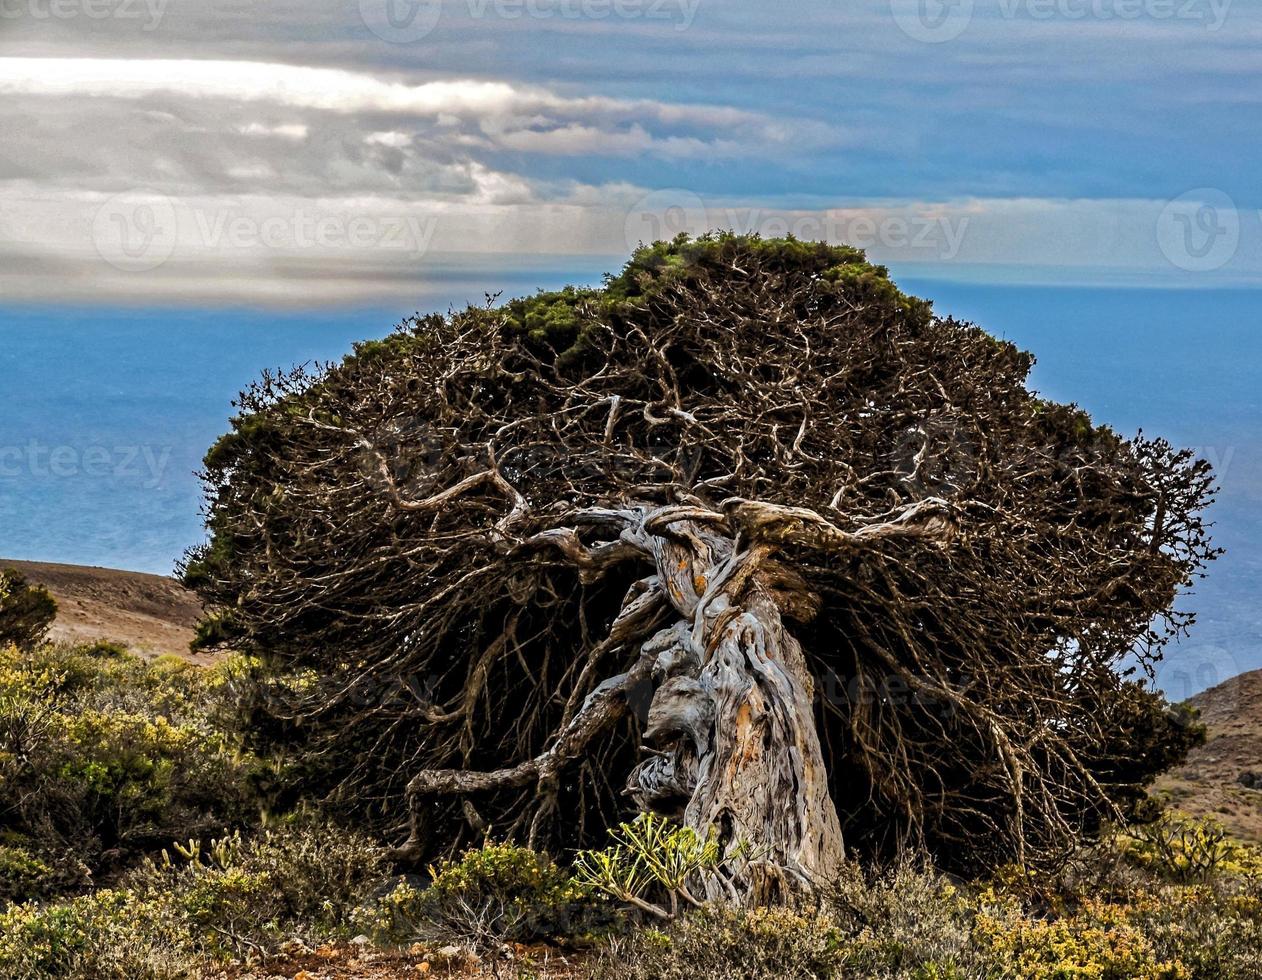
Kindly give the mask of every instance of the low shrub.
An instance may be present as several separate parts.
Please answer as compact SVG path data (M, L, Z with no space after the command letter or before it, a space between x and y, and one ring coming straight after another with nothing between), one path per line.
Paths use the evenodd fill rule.
M247 782L251 764L235 735L216 724L215 707L223 695L220 672L167 658L148 663L111 644L74 647L49 645L21 652L14 645L0 648L0 820L0 836L21 847L32 860L71 869L111 873L178 836L216 834L254 819L258 809ZM0 861L0 902L48 897L55 880L17 862L8 872ZM62 890L85 886L89 876L60 874Z
M859 975L843 973L847 962L846 936L833 920L820 912L803 912L785 908L740 910L722 906L710 906L682 917L663 928L644 929L612 945L589 973L593 978L615 976L629 980L745 980L752 977L774 977L793 980Z
M386 873L384 849L358 835L328 827L294 827L263 832L254 839L235 837L203 846L194 841L178 856L132 872L117 887L54 903L14 905L0 915L0 976L13 980L168 980L198 976L213 962L261 956L294 939L315 941L349 936L350 914Z
M847 868L827 896L826 907L847 938L843 959L849 975L877 978L950 978L956 975L981 976L986 964L971 946L973 910L968 893L931 869L906 860L887 868L865 874L855 867Z
M1031 918L1014 902L1000 902L981 911L976 920L974 940L980 950L1008 975L1028 980L1060 980L1071 977L1092 977L1101 980L1187 980L1191 975L1178 960L1164 957L1133 919L1130 906L1089 901L1074 915L1049 919Z
M1170 864L1136 852L1130 836L1122 836L1082 857L1106 863L1107 886L1078 887L1089 878L1077 865L1060 878L1007 869L988 885L958 885L929 869L907 862L873 875L849 868L816 909L809 911L708 908L688 914L663 927L638 932L610 942L591 976L709 978L772 976L862 977L866 980L1255 980L1262 975L1262 880L1253 872L1257 849L1228 841L1230 856L1199 875L1207 879L1194 884L1175 882L1186 866L1181 859Z
M142 902L126 891L102 890L95 893L45 906L32 904L12 906L0 915L0 974L8 980L181 980L198 975L196 956L163 904Z
M238 835L206 846L192 840L173 860L167 851L159 864L130 875L126 885L141 899L166 903L187 927L202 949L218 957L240 957L274 948L288 938L333 936L348 927L351 913L374 886L387 876L388 868L384 848L357 834L329 827L297 827L265 831L247 840Z
M1262 877L1262 851L1231 838L1223 827L1211 819L1190 817L1182 814L1167 812L1151 822L1130 828L1123 842L1126 855L1136 865L1163 879L1183 884L1205 882L1226 876Z
M496 949L506 943L571 938L590 931L609 916L594 902L591 890L571 877L547 856L514 844L488 842L479 848L467 850L459 859L445 862L430 870L432 882L423 888L404 881L361 913L357 923L380 942L396 945L429 940L460 943L479 951Z
M85 885L89 878L87 868L80 863L41 854L17 843L0 844L0 905L48 897Z

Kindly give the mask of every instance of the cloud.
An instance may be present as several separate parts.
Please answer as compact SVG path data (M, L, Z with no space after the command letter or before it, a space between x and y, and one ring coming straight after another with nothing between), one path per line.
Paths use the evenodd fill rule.
M0 57L0 96L141 101L158 99L264 105L342 115L412 118L451 125L467 121L478 123L489 144L527 152L588 153L604 139L603 152L677 154L734 154L744 142L765 152L772 146L793 144L798 134L792 121L775 120L732 107L671 104L653 100L627 100L596 96L562 96L544 88L499 81L460 79L413 83L394 81L361 72L278 63L202 60ZM655 125L668 131L658 136L646 128ZM803 126L817 139L820 128Z
M161 21L117 17L16 17L0 21L0 294L55 300L70 293L127 300L198 298L293 303L409 294L436 271L504 263L503 255L621 256L640 239L687 228L727 227L860 242L880 261L958 276L1129 280L1256 281L1257 140L1240 109L1262 67L1251 54L1262 12L1220 0L1195 2L1224 21L1076 16L1087 0L1033 6L1021 0L977 1L960 36L947 44L921 44L899 25L889 0L803 0L791 13L753 0L703 1L685 23L646 18L507 16L504 4L445 0L432 34L416 44L386 44L345 0L281 0L245 10L231 0L155 0ZM1234 218L1236 245L1220 266L1193 271L1216 260L1231 229L1207 225L1203 209L1165 210L1190 186L1234 197L1213 213ZM170 229L172 253L148 270L100 255L129 226L135 244ZM432 217L423 250L394 249L354 233ZM1205 229L1208 260L1179 256L1178 237ZM319 222L326 236L301 238L307 221ZM34 11L24 0L4 11Z
M612 269L640 239L716 228L844 242L866 248L870 257L916 275L988 280L1183 286L1262 283L1262 226L1256 214L1229 211L1216 199L1157 200L987 199L855 202L847 206L809 209L706 198L686 190L649 191L629 185L543 185L475 166L464 192L409 199L379 195L199 195L176 197L157 190L48 194L31 187L9 200L0 230L0 292L12 298L268 304L292 306L415 301L444 276L471 283L489 281L524 256L562 268L588 268L598 256ZM1202 208L1217 208L1208 224ZM482 294L471 286L471 302Z
M300 123L273 125L253 122L237 128L237 132L249 136L276 137L291 140L303 140L309 135L309 127Z

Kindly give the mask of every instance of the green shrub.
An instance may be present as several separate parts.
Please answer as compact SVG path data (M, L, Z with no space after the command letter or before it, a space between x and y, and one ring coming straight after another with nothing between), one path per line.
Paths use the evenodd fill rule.
M13 645L21 649L32 649L44 641L56 616L57 606L51 594L41 586L30 585L22 574L13 569L0 569L0 646Z
M755 977L773 977L791 980L863 975L843 973L846 963L845 935L829 917L817 912L801 912L786 908L766 908L745 911L714 905L682 916L662 929L645 929L614 945L590 972L593 977L615 976L629 980L742 980Z
M590 890L573 880L547 856L514 844L488 842L480 848L467 850L459 859L431 868L432 884L420 889L404 881L359 916L360 925L379 941L397 945L420 940L455 941L480 950L496 948L505 943L571 937L590 930L601 915L593 904Z
M1128 909L1129 921L1147 937L1158 959L1180 963L1194 980L1255 980L1262 975L1262 892L1256 882L1232 886L1229 879L1210 884L1161 890L1152 896L1131 902Z
M125 891L105 890L48 906L17 905L0 914L0 974L8 980L182 980L199 975L196 958L178 924L160 903L141 902Z
M82 888L92 879L86 865L69 855L44 854L23 845L19 836L9 843L0 845L0 908L11 902L26 902Z
M852 867L845 869L828 896L827 907L848 938L844 959L850 975L869 977L952 977L952 970L975 976L985 965L970 947L973 911L967 894L933 870L905 860L887 869L867 875Z
M117 868L179 836L211 834L248 821L258 812L247 782L252 761L241 752L238 737L220 726L215 713L225 685L217 670L161 660L148 663L107 643L76 647L47 645L27 652L12 646L0 648L0 794L8 804L0 810L0 834L15 838L37 859L63 867L85 865L94 872ZM0 901L47 896L27 875L27 885L7 890L0 883ZM68 888L85 883L82 877L64 882Z
M678 912L681 898L693 907L699 904L688 888L693 880L705 881L715 874L721 854L716 837L712 834L704 840L693 828L676 824L666 818L650 813L642 813L629 823L623 823L608 832L614 843L603 851L581 851L575 859L574 874L576 882L603 892L619 901L663 919Z
M1000 902L983 910L977 917L974 939L978 947L1007 975L1029 980L1057 980L1080 977L1102 980L1188 980L1190 975L1179 961L1163 957L1151 940L1135 922L1133 907L1089 900L1074 914L1045 919L1027 916L1015 902Z
M253 839L232 838L204 849L194 841L184 857L133 871L118 887L55 903L15 905L0 915L0 976L10 980L165 980L202 976L213 962L272 953L290 939L346 938L350 912L385 874L385 851L361 836L327 827L300 827L266 832Z
M1194 818L1178 813L1164 813L1155 821L1130 828L1125 842L1127 856L1145 870L1161 878L1183 884L1209 881L1222 876L1262 877L1262 851L1232 839L1221 825L1208 818Z
M287 938L331 936L344 929L354 908L365 899L370 889L388 875L385 849L360 835L330 827L294 827L266 831L245 840L240 835L203 845L191 840L173 859L167 851L162 862L151 869L138 871L126 880L131 892L147 900L165 902L188 928L200 948L215 955L240 957L255 951L275 948Z

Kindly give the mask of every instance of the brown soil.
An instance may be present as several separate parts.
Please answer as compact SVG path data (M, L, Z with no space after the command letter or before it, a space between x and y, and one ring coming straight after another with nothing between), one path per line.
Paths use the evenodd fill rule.
M205 980L408 980L452 978L508 980L512 978L533 977L542 980L571 980L588 975L580 954L564 954L553 948L516 946L512 959L491 964L460 953L453 956L444 955L442 947L430 949L417 945L408 951L394 952L343 945L293 955L270 958L265 964L251 968L239 967L207 974Z
M45 586L58 602L58 616L50 637L55 641L86 642L103 639L122 644L135 652L148 656L171 653L202 662L211 658L189 654L189 645L202 610L195 596L170 577L112 569L0 559L0 567L12 567L23 573L30 581Z
M1157 791L1182 811L1216 819L1236 836L1262 844L1262 790L1246 788L1237 781L1242 772L1262 773L1262 669L1242 674L1189 699L1188 703L1200 710L1200 719L1207 727L1207 743L1191 752L1185 764L1162 777L1157 784Z

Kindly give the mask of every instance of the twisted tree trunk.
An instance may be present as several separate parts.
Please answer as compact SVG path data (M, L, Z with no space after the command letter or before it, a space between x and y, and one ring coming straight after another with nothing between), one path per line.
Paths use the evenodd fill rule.
M672 815L704 837L717 832L722 856L718 875L706 883L707 898L759 903L815 887L835 872L843 858L843 839L814 720L814 683L802 649L784 624L810 621L819 603L802 578L778 557L793 545L832 551L859 548L888 537L913 536L943 542L951 533L939 500L913 505L893 520L851 532L840 530L811 511L734 499L720 511L691 506L647 507L584 512L575 527L543 532L519 546L522 553L541 552L540 560L573 562L585 579L596 579L629 560L650 561L654 572L634 585L599 652L639 650L629 669L594 686L580 706L571 705L561 730L545 752L514 767L490 772L427 770L415 775L408 788L413 815L412 851L420 848L425 801L434 795L464 794L537 784L542 800L536 821L550 812L560 771L630 710L637 687L654 685L643 734L650 754L628 776L627 791L641 808ZM594 530L617 533L590 546L582 538Z
M818 883L838 867L843 857L841 826L831 799L813 715L814 686L800 647L784 626L781 602L802 610L813 605L806 592L773 594L768 549L757 547L738 553L736 541L714 536L685 521L649 538L658 572L674 610L682 617L669 631L670 642L657 656L653 676L658 685L650 706L644 737L662 751L639 765L628 779L628 790L642 809L670 813L702 835L718 832L725 876L743 899L759 902ZM709 880L710 898L728 897L722 880Z

